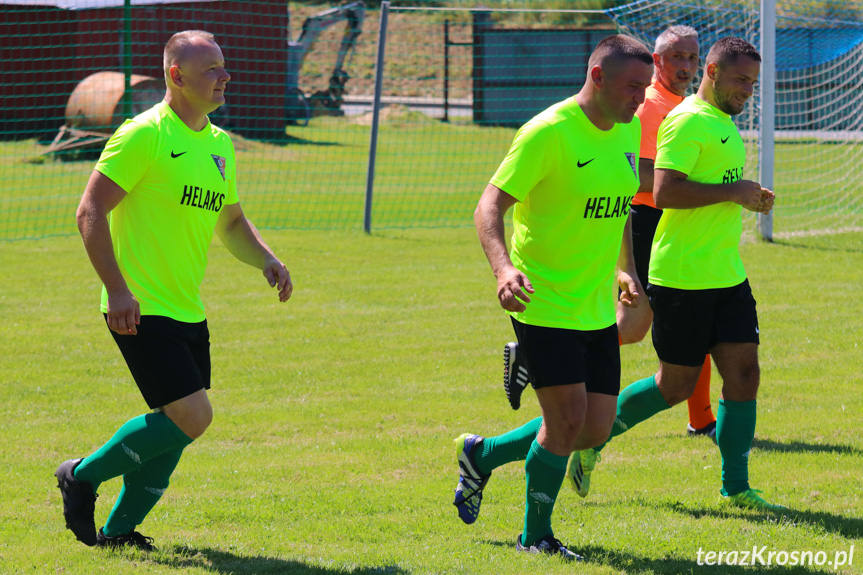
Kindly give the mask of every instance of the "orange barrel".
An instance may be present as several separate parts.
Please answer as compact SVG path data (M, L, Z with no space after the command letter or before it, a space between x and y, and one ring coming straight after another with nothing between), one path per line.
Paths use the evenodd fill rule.
M123 73L111 71L102 71L89 76L77 85L68 100L65 113L67 127L78 129L111 133L123 122L123 104L122 99L125 88L125 78ZM137 115L158 103L164 98L166 89L164 80L140 75L132 75L131 79L132 89L132 116Z

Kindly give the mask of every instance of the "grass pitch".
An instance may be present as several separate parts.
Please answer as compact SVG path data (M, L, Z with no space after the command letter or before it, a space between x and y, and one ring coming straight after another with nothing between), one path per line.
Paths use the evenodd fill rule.
M861 383L861 314L855 300L863 242L861 233L799 238L775 244L745 243L741 248L760 311L762 380L757 434L751 460L752 485L795 511L784 518L725 508L719 502L719 454L709 441L685 437L686 407L666 411L614 441L603 454L586 501L563 486L553 520L557 536L590 560L576 567L546 558L516 554L512 545L523 524L524 472L520 463L494 471L477 524L464 526L451 503L457 476L451 439L464 431L490 435L506 431L539 414L534 395L528 391L518 413L508 407L500 383L502 345L512 337L508 320L497 307L494 282L472 229L379 232L375 233L268 231L264 236L290 267L296 286L294 297L282 306L256 270L241 265L216 243L203 289L212 335L214 425L187 451L164 498L139 529L156 539L157 553L109 552L83 547L64 527L53 471L63 459L89 454L125 421L146 409L98 313L98 282L76 237L5 243L0 250L0 328L4 350L0 362L0 442L0 573L308 574L446 573L733 574L768 571L768 567L698 565L698 552L744 550L824 552L827 561L855 547L851 566L772 566L772 573L863 573L863 510L860 481L863 458ZM651 346L646 342L622 349L624 386L656 369ZM121 484L117 478L102 485L96 520L103 523Z

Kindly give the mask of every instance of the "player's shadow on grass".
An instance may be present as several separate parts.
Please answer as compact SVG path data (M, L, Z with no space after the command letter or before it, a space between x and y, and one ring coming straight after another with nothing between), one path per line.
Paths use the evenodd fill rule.
M863 536L863 519L843 516L825 512L807 511L791 509L781 515L777 514L740 510L723 510L725 509L699 506L691 506L678 502L673 503L666 502L658 504L658 506L680 513L689 515L697 519L704 517L714 517L726 519L741 519L759 522L780 522L785 525L794 526L802 524L808 524L832 533L840 535L846 538L858 538ZM644 505L649 504L645 500Z
M858 457L863 455L863 450L850 445L823 443L813 443L795 440L786 442L775 441L768 438L756 438L752 441L752 447L761 450L786 453L824 453L854 456ZM673 432L670 432L659 435L664 439L669 439L680 438L680 434ZM688 441L707 441L702 435L697 437L688 437L682 438Z
M309 140L289 134L287 134L284 139L277 140L268 142L269 144L279 146L301 145L322 146L343 146L342 143L330 141L319 141Z
M391 565L379 567L357 567L350 569L343 567L321 567L304 563L300 561L283 559L267 556L243 556L220 550L205 547L199 548L176 545L169 550L152 554L150 560L163 565L179 569L196 568L215 573L237 575L332 575L336 573L354 575L401 575L409 572L397 566Z
M791 441L786 443L774 441L769 439L763 439L755 438L751 446L757 449L781 452L804 453L808 452L815 453L830 453L854 456L859 456L863 455L863 450L847 445L824 444L812 443L797 441Z
M740 565L710 565L698 563L698 547L693 547L692 558L669 557L659 558L648 557L595 545L580 546L575 543L564 542L570 550L583 556L588 564L593 565L610 567L616 572L638 573L647 572L665 575L679 575L683 573L715 573L725 575L752 575L753 568ZM810 567L798 566L793 567L772 565L769 567L756 565L759 569L782 575L811 575L812 571ZM508 552L515 553L514 542L486 541L488 544L508 549ZM541 561L558 561L553 558L535 557L536 565L532 566L532 572L542 572ZM710 551L728 551L732 549L711 549L704 549L705 554Z
M793 248L805 249L809 250L831 252L858 253L863 252L863 248L860 248L852 246L844 247L820 246L778 239L773 242L779 246Z

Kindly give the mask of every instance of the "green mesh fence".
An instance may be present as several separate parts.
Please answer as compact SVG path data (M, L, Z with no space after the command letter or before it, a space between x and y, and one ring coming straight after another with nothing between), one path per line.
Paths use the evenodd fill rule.
M0 205L0 237L8 240L74 232L74 209L106 137L122 120L125 112L134 115L160 101L165 92L160 54L167 39L176 31L189 28L205 28L215 33L231 57L238 77L233 86L232 104L214 115L214 123L225 125L243 137L266 139L284 133L284 57L287 11L282 2L206 2L152 3L132 6L127 19L123 1L84 0L31 3L6 0L0 3L0 60L4 80L0 88L0 156L3 160L4 193ZM125 91L127 71L132 90ZM124 41L127 22L131 41ZM264 179L279 177L269 173Z
M381 112L378 160L374 190L373 227L442 226L470 226L477 199L506 153L518 126L546 107L577 92L584 79L587 59L595 43L613 32L613 22L603 13L508 12L499 10L417 10L406 7L393 7L389 18L383 88L385 107ZM582 27L572 24L576 14Z
M38 1L0 0L0 162L4 184L0 205L0 240L75 233L74 210L105 140L122 121L127 106L133 116L161 100L165 89L160 56L165 43L172 34L183 29L204 29L214 33L223 50L232 79L228 88L228 103L211 116L213 122L233 133L237 153L240 194L247 211L263 227L344 227L361 225L363 184L368 143L368 127L352 125L342 113L344 90L351 90L353 78L344 83L344 73L357 77L355 52L374 53L375 35L363 33L353 39L350 50L341 49L346 32L363 30L365 11L361 2L333 11L326 5L289 5L283 1L207 1L135 0L126 19L123 0L74 0ZM127 47L123 37L127 24L132 38ZM124 67L127 51L132 56L129 68ZM124 90L128 70L131 90Z
M260 228L362 229L381 2L188 1L134 0L126 19L123 0L0 0L0 164L3 186L0 196L0 241L75 233L74 211L104 140L128 112L139 113L162 98L161 50L172 33L191 28L211 30L223 48L232 78L227 94L228 104L211 116L214 123L232 132L237 150L239 187L244 208ZM758 2L694 2L570 0L485 0L481 11L473 1L393 1L386 40L372 214L372 229L426 226L470 226L475 202L506 151L517 126L548 105L574 93L582 84L588 52L603 36L622 29L649 42L670 22L696 26L707 44L721 35L738 34L758 43ZM777 1L777 123L775 228L779 235L863 226L859 176L861 91L860 2ZM750 178L757 172L758 103L738 119L750 142ZM131 42L123 41L127 24Z

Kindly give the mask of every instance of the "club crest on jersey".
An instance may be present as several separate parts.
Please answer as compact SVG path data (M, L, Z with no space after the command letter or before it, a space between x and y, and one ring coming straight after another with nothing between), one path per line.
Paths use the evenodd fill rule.
M636 162L634 153L625 153L626 156L632 169L635 176L638 177Z
M211 154L212 159L213 158L216 165L224 181L225 180L225 176L226 158L216 155Z

